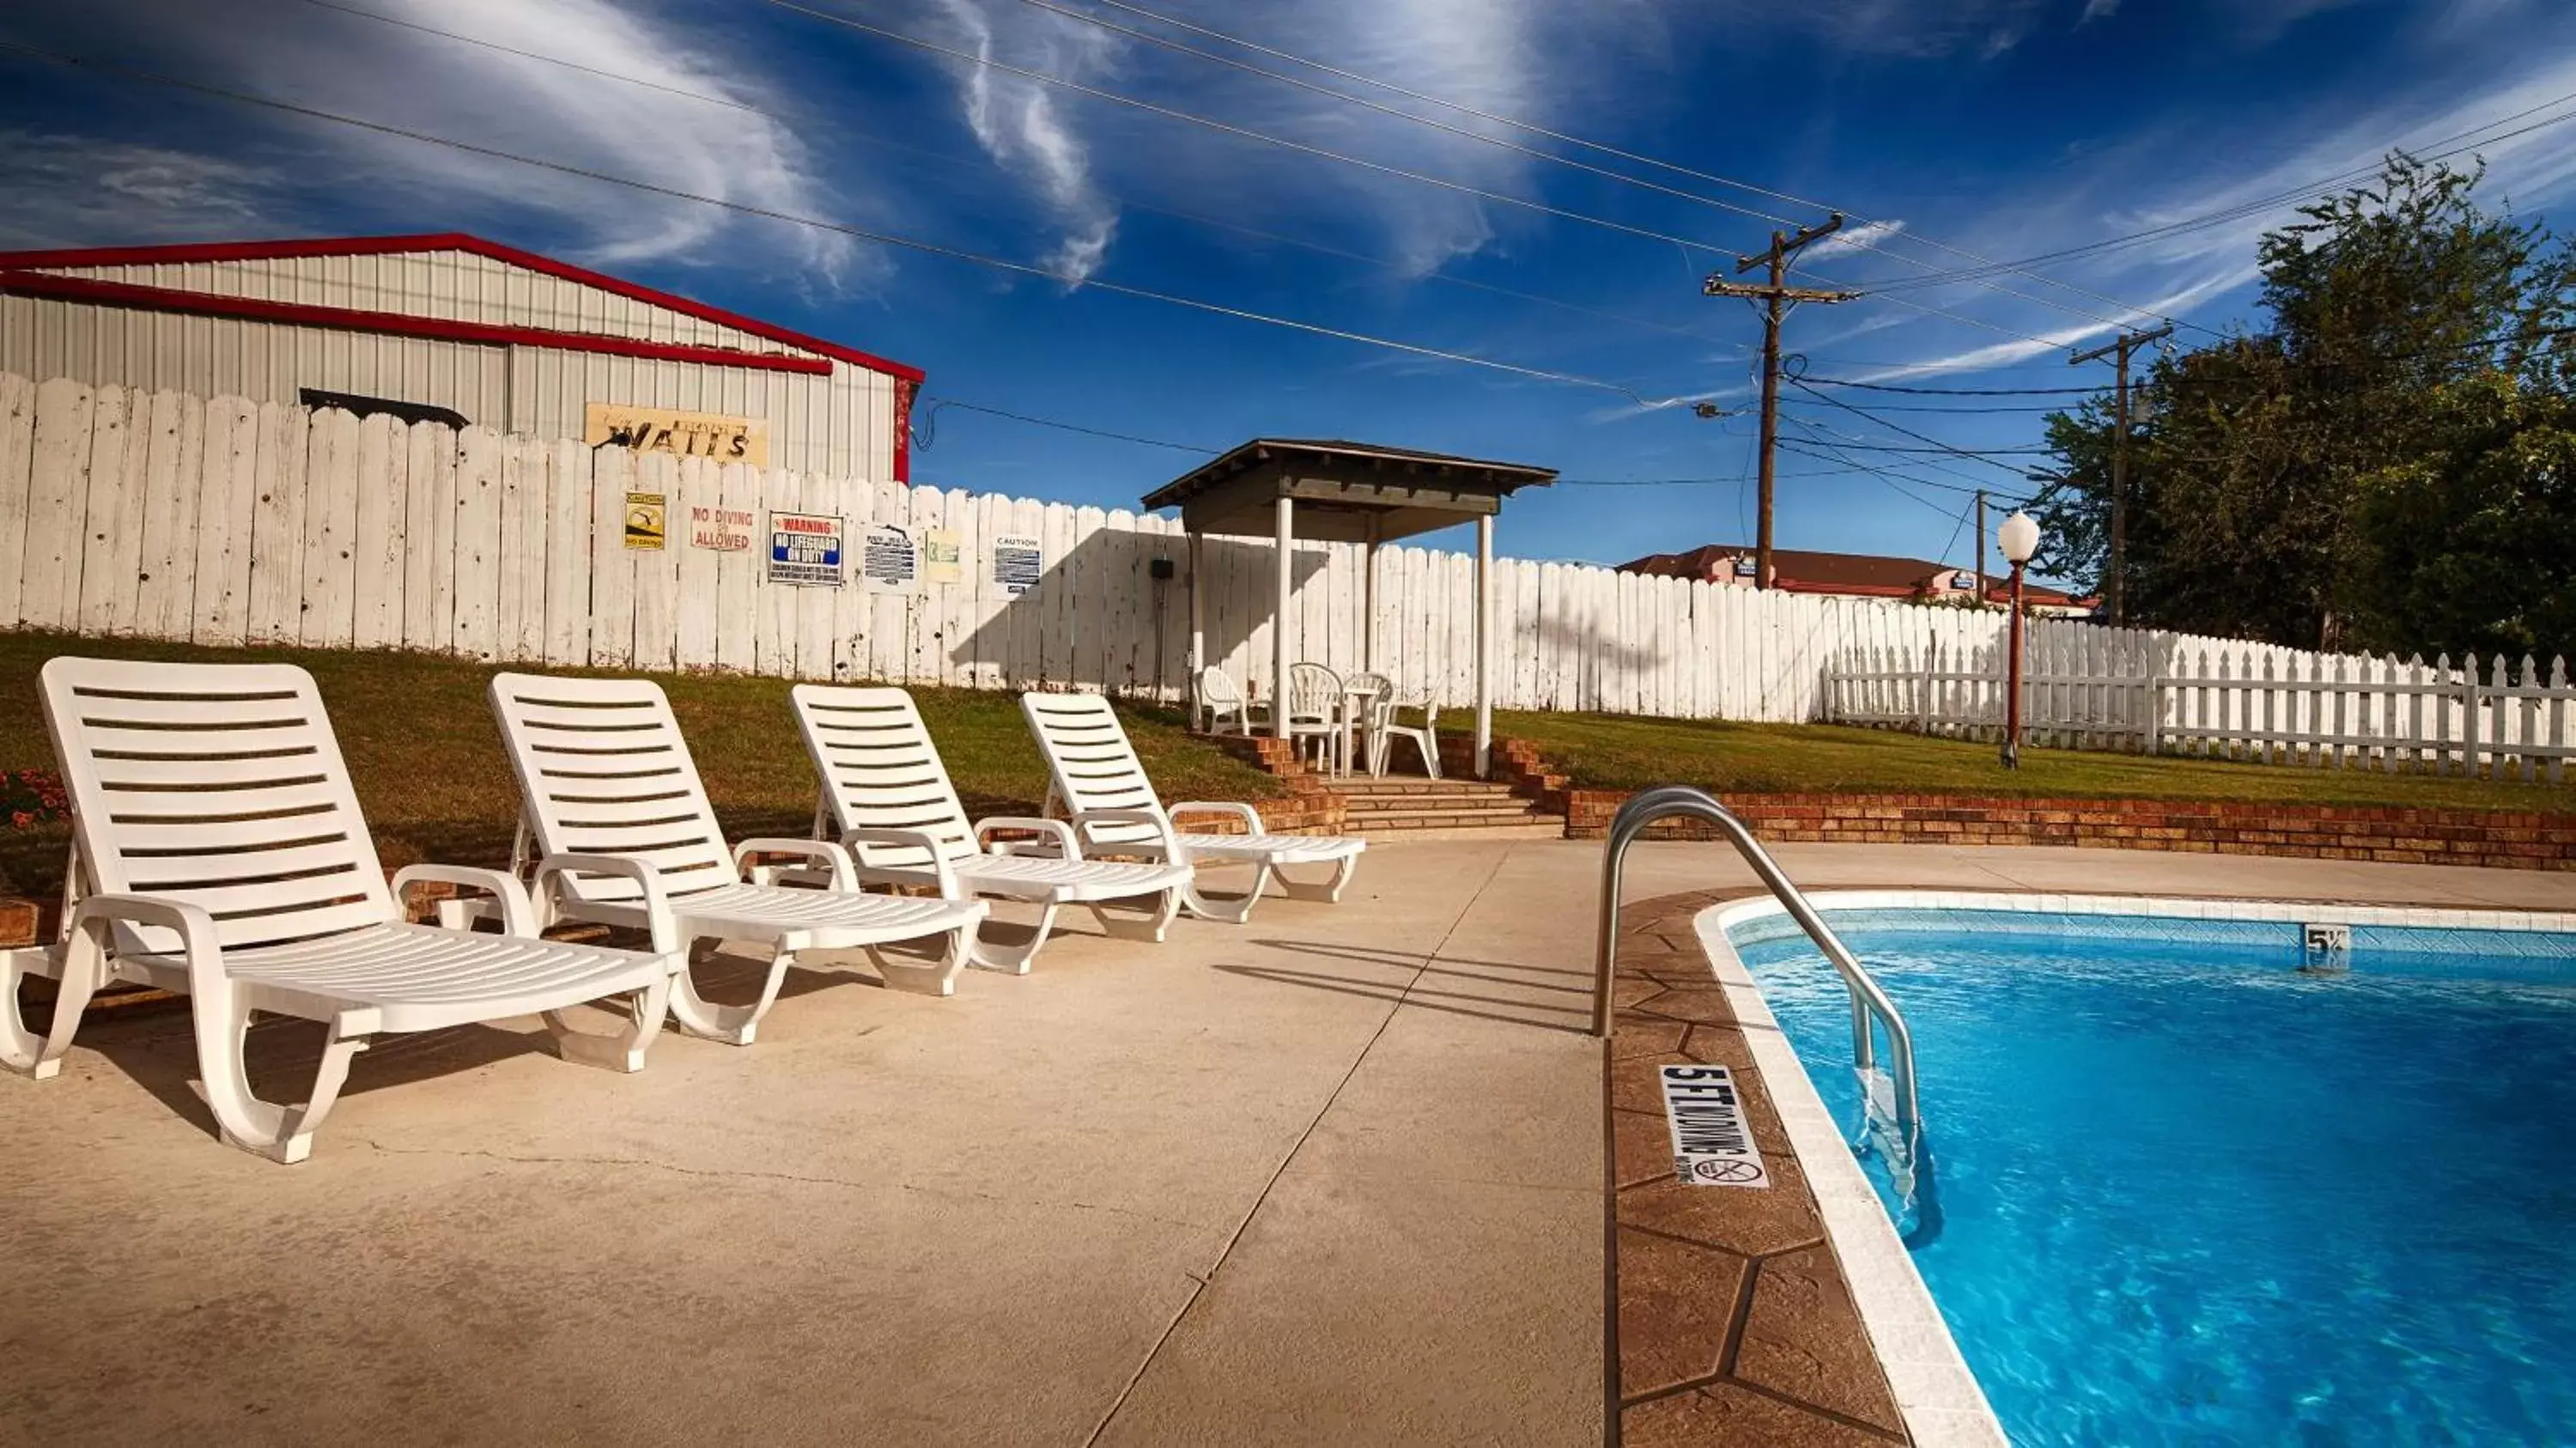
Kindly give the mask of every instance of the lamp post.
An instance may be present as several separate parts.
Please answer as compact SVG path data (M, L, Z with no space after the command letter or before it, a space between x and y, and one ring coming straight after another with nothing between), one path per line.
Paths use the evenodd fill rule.
M2011 566L2008 635L2008 668L2005 730L1999 758L2006 769L2017 768L2021 729L2022 673L2024 646L2024 614L2023 591L2025 568L2041 541L2038 523L2025 512L2017 511L1998 528L1999 549Z

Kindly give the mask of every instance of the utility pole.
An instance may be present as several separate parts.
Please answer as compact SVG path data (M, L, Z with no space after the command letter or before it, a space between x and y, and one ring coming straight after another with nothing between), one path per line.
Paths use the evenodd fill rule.
M2126 515L2126 467L2131 428L2130 388L2131 354L2139 347L2171 336L2175 327L2170 323L2147 332L2125 331L2112 342L2093 350L2071 355L2070 366L2116 356L2115 430L2112 463L2108 553L2103 596L2110 621L2115 627L2126 624L2124 574Z
M1738 258L1737 274L1767 263L1768 281L1760 285L1727 280L1722 273L1710 275L1704 286L1704 295L1756 299L1765 301L1764 373L1761 405L1756 588L1769 590L1774 584L1773 544L1774 488L1781 329L1787 302L1835 303L1855 299L1860 293L1787 286L1788 261L1798 250L1839 230L1846 218L1836 211L1824 222L1791 235L1774 230L1767 252Z
M1986 490L1980 489L1975 492L1976 580L1976 605L1981 611L1986 605L1987 599L1985 563L1986 551Z

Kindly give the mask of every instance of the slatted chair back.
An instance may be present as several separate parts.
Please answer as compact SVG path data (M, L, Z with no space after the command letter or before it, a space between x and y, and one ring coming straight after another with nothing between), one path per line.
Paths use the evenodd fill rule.
M1202 668L1198 676L1198 704L1216 716L1231 713L1240 716L1248 705L1248 698L1242 687L1229 673L1219 666L1210 665Z
M1324 665L1313 663L1297 663L1290 665L1287 688L1289 717L1292 722L1330 722L1336 715L1344 695L1343 681L1334 671Z
M573 853L618 856L651 864L671 897L734 883L738 879L722 831L663 690L649 680L575 678L504 673L491 680L490 695L521 791L525 822L543 854ZM586 900L633 900L642 887L623 876L585 876L574 886Z
M57 657L40 671L48 725L74 811L79 888L85 893L139 893L198 905L214 916L219 945L238 949L328 936L400 918L323 705L310 674L289 664L215 665ZM161 927L119 925L118 949L158 953L180 950L177 933Z
M1022 694L1022 708L1050 769L1053 796L1073 813L1098 809L1146 810L1161 816L1162 806L1108 699L1096 694L1029 693ZM1114 822L1095 826L1084 832L1090 841L1107 844L1159 840L1162 831L1145 823Z
M903 688L804 685L791 691L799 725L821 778L825 804L839 828L896 828L926 832L938 842L940 855L950 863L978 854L970 820L911 696ZM924 847L852 841L851 846L861 866L880 869L935 869L935 864Z

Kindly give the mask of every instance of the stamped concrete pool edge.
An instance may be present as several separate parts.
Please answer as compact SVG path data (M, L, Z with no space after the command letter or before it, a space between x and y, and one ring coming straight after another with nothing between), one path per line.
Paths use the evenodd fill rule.
M1825 1203L1867 1187L1802 1072L1757 998L1728 988L1701 936L1699 917L1737 891L1669 895L1633 906L1620 943L1617 1022L1605 1071L1612 1268L1609 1373L1618 1440L1632 1448L1666 1445L1842 1445L2002 1441L1980 1397L1960 1404L1954 1395L1902 1409L1887 1367L1909 1380L1923 1346L1874 1331L1854 1293L1851 1253L1878 1254L1865 1237L1829 1218ZM1694 1187L1675 1180L1658 1068L1683 1063L1726 1066L1737 1072L1747 1127L1771 1171L1766 1188ZM1790 1126L1805 1105L1828 1131L1821 1146ZM1906 1272L1892 1227L1872 1196L1866 1204ZM1872 1261L1866 1276L1883 1277L1886 1263ZM1837 1158L1849 1181L1831 1176Z

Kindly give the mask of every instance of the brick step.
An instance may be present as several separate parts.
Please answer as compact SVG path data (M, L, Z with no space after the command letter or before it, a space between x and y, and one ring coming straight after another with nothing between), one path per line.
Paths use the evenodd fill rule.
M1384 795L1445 794L1509 794L1512 787L1507 783L1467 779L1463 780L1399 779L1372 779L1363 777L1333 780L1329 787L1354 799Z
M1367 822L1397 821L1427 817L1464 820L1509 820L1543 816L1541 812L1521 801L1491 804L1479 802L1450 803L1446 802L1428 803L1398 808L1351 810L1345 818L1354 826ZM1543 815L1547 818L1562 818L1554 815Z
M1374 824L1364 827L1354 825L1350 833L1356 836L1382 841L1407 840L1490 839L1564 839L1563 821L1556 816L1538 816L1523 820L1495 823L1444 824L1428 822L1397 825Z
M1512 823L1533 820L1560 821L1561 817L1526 808L1458 808L1432 807L1412 810L1353 813L1348 819L1348 827L1357 828L1377 826L1403 827L1428 821L1455 824Z
M1413 802L1450 800L1486 802L1510 802L1521 798L1505 786L1483 789L1428 789L1346 792L1338 791L1353 807L1400 807Z

